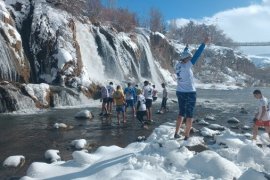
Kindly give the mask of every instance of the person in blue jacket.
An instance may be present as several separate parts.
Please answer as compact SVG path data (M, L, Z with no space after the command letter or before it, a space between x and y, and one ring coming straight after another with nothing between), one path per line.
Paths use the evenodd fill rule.
M183 51L180 56L180 60L177 63L175 67L175 71L177 78L177 82L176 95L178 99L179 111L178 118L177 116L176 128L174 138L180 138L180 135L178 134L184 118L186 119L186 126L184 134L185 138L183 139L186 140L189 138L191 128L192 128L193 115L196 102L196 89L195 89L193 73L192 68L193 66L199 58L203 51L205 47L206 43L210 42L208 37L207 37L197 50L193 56L191 52L189 51L188 46Z
M134 100L136 95L135 92L134 87L132 87L130 82L126 85L128 85L124 90L124 92L126 100L126 110L127 112L127 108L130 107L132 108L133 117L136 117L135 107L135 103Z

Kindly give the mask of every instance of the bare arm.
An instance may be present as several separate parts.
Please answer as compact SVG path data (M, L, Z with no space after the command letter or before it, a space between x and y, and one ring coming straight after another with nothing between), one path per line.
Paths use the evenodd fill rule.
M260 118L259 116L259 120L262 120L264 115L265 115L266 111L267 111L267 107L266 106L262 106L262 112Z

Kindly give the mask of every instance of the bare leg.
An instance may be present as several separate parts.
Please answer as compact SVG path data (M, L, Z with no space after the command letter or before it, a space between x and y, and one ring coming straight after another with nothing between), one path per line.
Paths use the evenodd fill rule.
M270 127L265 127L265 129L268 134L268 135L270 139Z
M120 123L120 112L117 112L117 114L118 126Z
M123 122L126 123L126 121L125 112L122 112L122 114Z
M183 117L179 115L178 115L176 123L176 127L175 134L178 134L179 132L179 130L181 126L183 121Z
M186 123L185 136L188 137L189 137L191 128L192 128L193 120L192 118L188 118L186 119Z
M149 111L149 120L152 120L152 108L150 106Z
M147 120L150 120L150 117L149 108L147 108Z
M254 125L253 128L253 140L256 140L258 132L258 126Z
M134 106L132 107L133 117L136 117L136 111Z

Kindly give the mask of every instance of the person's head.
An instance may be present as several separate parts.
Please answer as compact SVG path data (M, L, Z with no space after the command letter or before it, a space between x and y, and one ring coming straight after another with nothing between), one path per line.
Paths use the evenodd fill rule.
M137 95L138 95L142 94L142 90L140 89L137 90Z
M191 60L193 56L191 52L189 51L188 47L186 47L183 52L182 52L180 56L180 60L182 63L186 63L190 60Z
M113 82L110 82L109 85L113 85Z
M163 83L160 85L164 88L165 87L165 83Z
M131 83L129 82L127 84L129 88L131 85Z
M121 90L121 86L119 85L117 85L116 89L119 90Z
M147 81L148 80L144 81L144 85L146 86L150 83Z
M260 99L262 96L262 94L260 90L255 90L254 89L253 94L256 99Z
M138 84L136 84L135 87L138 88Z
M155 88L155 85L152 85L153 88Z

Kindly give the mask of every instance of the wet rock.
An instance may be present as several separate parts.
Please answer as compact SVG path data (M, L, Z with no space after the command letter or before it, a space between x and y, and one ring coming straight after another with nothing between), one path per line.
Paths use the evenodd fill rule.
M245 108L241 108L240 111L240 113L244 114L248 114L248 112Z
M211 115L206 116L204 119L207 120L212 121L216 121L215 117Z
M250 130L252 128L249 126L245 125L241 128L244 130Z
M225 127L218 124L210 124L209 127L210 129L215 130L223 130L221 131L225 130Z
M196 151L194 152L199 153L206 150L210 150L209 149L206 145L202 144L197 144L199 145L190 146L186 146L189 151Z
M234 129L240 129L240 128L237 124L236 126L232 126L229 128Z
M238 118L232 117L226 122L231 123L239 123L241 121L237 119Z
M209 123L203 120L199 120L198 123L200 125L208 126L209 124Z
M138 136L137 139L138 142L141 142L146 140L146 137L144 136Z

